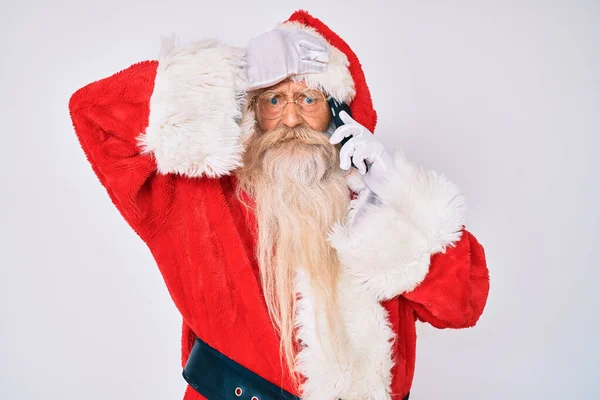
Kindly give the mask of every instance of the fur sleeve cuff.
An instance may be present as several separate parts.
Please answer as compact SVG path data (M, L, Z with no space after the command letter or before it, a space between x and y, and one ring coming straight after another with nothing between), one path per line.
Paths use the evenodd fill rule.
M175 48L174 39L164 41L160 57L153 94L150 100L149 124L145 133L137 139L143 153L151 153L155 157L158 172L164 174L173 173L196 177L204 176L217 177L227 174L240 165L243 151L240 123L242 115L242 103L245 99L246 85L243 49L231 47L215 40L206 40Z
M378 194L381 201L380 207L364 201L362 197L370 195L368 190L364 190L359 197L352 201L349 219L345 223L334 226L330 235L330 239L347 271L380 301L389 299L415 288L425 277L429 269L430 255L440 252L444 252L447 246L451 246L459 240L464 225L465 199L456 186L444 176L434 171L425 170L409 162L401 152L395 155L395 169L389 174L389 180ZM365 207L359 219L351 221L357 206Z

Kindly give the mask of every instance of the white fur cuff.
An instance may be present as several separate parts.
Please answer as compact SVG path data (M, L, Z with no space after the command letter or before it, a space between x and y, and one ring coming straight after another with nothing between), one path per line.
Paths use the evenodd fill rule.
M152 153L156 160L158 172L164 174L173 173L196 177L205 175L209 177L218 177L229 173L241 164L243 148L240 142L242 107L246 92L246 76L244 66L244 50L228 46L216 40L206 40L176 48L173 38L164 42L156 75L154 91L150 100L149 126L139 138L139 144L143 153Z
M378 195L382 202L381 206L367 204L360 218L354 222L350 221L334 226L330 236L330 240L348 271L357 280L380 301L386 300L414 289L425 277L429 269L430 255L440 252L444 252L446 248L459 240L464 225L465 199L456 186L444 176L432 171L425 170L409 162L401 152L395 155L395 169L389 176L389 181ZM358 199L353 200L351 208L364 203L363 197L367 191L363 191ZM350 214L354 214L352 208Z

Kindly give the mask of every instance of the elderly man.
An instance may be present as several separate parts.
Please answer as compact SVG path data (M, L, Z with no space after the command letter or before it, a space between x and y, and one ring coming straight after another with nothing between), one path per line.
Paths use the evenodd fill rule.
M392 155L373 134L377 118L360 64L348 45L320 21L300 10L277 28L252 40L244 50L215 41L203 41L180 47L167 43L159 60L138 63L110 77L87 85L72 96L69 106L76 133L92 167L119 211L150 249L183 320L182 354L185 379L190 383L184 399L268 399L351 400L408 398L414 372L417 318L440 328L473 327L483 311L490 285L482 246L464 226L465 199L456 186L442 175L414 166L400 151Z

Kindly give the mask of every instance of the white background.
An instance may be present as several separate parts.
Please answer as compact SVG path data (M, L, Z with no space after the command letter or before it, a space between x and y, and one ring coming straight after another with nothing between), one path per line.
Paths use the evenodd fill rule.
M414 161L445 173L463 189L469 200L468 226L485 247L491 275L491 294L484 314L476 328L451 332L420 324L416 374L411 399L598 399L599 336L599 263L594 252L599 247L599 181L600 41L600 8L597 1L304 1L105 1L95 2L60 0L51 2L3 2L0 13L0 111L1 115L0 170L2 186L0 194L0 399L181 399L185 385L180 375L180 320L147 247L124 222L93 173L74 135L67 108L69 96L78 88L142 60L157 58L161 35L179 34L181 42L215 36L240 47L302 7L321 19L348 42L361 59L381 119L376 132L390 148L403 148Z

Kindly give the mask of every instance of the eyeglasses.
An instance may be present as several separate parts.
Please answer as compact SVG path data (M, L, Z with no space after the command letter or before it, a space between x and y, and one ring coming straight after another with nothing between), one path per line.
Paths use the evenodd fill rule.
M295 103L300 113L310 117L315 117L327 111L327 101L323 93L317 90L311 89L307 89L300 92L295 93L292 101L288 100L284 94L274 91L264 91L256 100L258 111L263 118L271 120L281 118L288 103Z

